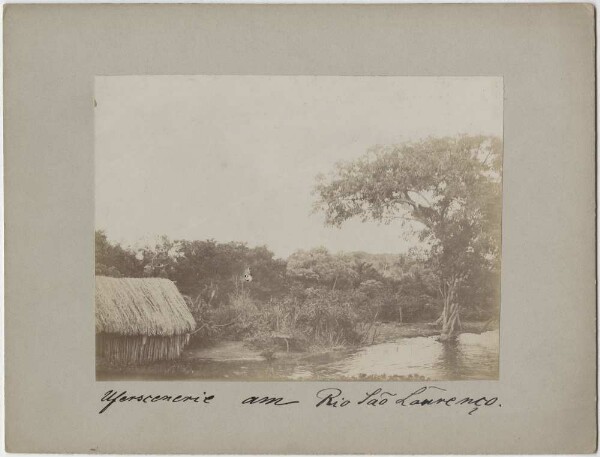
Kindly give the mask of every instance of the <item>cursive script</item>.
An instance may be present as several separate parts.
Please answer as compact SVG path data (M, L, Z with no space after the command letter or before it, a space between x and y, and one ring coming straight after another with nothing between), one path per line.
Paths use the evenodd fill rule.
M358 400L354 401L346 396L339 388L328 388L318 391L316 395L317 399L316 407L328 407L341 408L350 405L378 407L389 405L404 407L434 407L438 406L467 408L470 416L480 408L493 406L502 407L496 396L457 397L446 394L447 390L436 386L423 386L406 395L393 392L379 388L369 391Z
M254 405L259 404L279 406L284 406L293 404L297 404L300 402L296 400L286 400L282 397L270 397L266 396L262 397L258 396L252 396L243 400L241 404L248 405Z
M210 401L214 399L214 395L209 395L205 392L200 395L174 395L160 395L144 394L134 395L128 394L126 390L119 393L112 390L108 390L101 399L101 402L107 404L99 411L99 415L105 412L109 407L118 402L121 403L128 403L133 402L146 404L151 403L163 402L178 403L184 403L188 402L206 404L210 404Z

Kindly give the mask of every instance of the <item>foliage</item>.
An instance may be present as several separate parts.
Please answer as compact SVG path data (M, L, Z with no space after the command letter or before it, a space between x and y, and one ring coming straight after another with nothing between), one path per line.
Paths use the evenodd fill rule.
M246 340L262 347L271 347L280 349L303 350L316 346L330 348L345 345L358 344L362 336L357 329L360 322L364 319L358 301L365 303L367 299L359 293L308 288L309 289L295 289L287 295L264 303L257 302L244 293L231 297L230 303L216 308L198 304L202 301L189 301L192 308L192 313L199 321L200 332L194 338L192 342L197 344L212 340Z
M297 251L290 256L287 263L287 276L291 278L307 284L320 284L329 286L333 289L337 288L347 288L352 286L360 276L355 268L355 263L351 257L343 255L332 255L324 248L322 247L306 251L301 250Z
M430 139L420 143L371 149L366 156L354 162L338 164L337 169L329 181L321 179L316 188L319 198L316 207L325 212L327 223L338 226L351 217L387 222L397 219L410 223L418 228L423 240L430 239L433 244L432 248L441 268L447 276L468 270L475 255L498 257L500 242L500 214L498 210L501 196L500 169L501 140L493 138L464 136L457 138Z
M316 187L318 198L315 208L325 213L327 223L336 226L353 217L389 223L393 220L401 220L406 228L418 231L421 241L427 242L429 249L427 263L437 275L438 289L445 303L444 310L466 291L465 285L471 280L471 288L489 272L500 269L501 143L500 139L481 136L462 136L457 138L431 138L422 142L375 148L356 161L338 164L334 173L328 178L321 177Z
M182 293L192 296L202 295L204 300L214 305L220 305L228 302L231 295L235 291L236 283L242 275L245 268L251 268L253 276L257 280L245 285L251 296L257 299L265 300L282 292L285 287L285 262L274 258L273 253L263 246L249 249L244 243L233 242L220 244L213 240L201 241L192 241L182 240L177 242L177 256L171 258L166 264L168 277L175 281ZM171 245L167 244L163 249L164 251Z
M291 342L292 348L315 346L331 348L339 346L356 344L360 342L362 335L357 331L357 327L361 320L360 308L358 302L364 303L366 298L353 291L346 291L310 288L304 289L295 288L291 293L277 300L273 300L258 310L265 325L262 337L280 338L285 337Z
M243 286L254 299L266 300L283 293L286 289L286 261L279 259L275 259L273 253L264 246L249 248L246 244L237 242L219 243L213 240L200 241L172 240L164 236L157 239L153 245L147 245L135 251L110 242L103 231L96 231L96 274L101 275L121 277L163 277L174 281L181 293L195 299L199 297L207 303L215 306L227 303L237 287L236 283L242 275L245 268L251 268L253 276L256 280Z
M143 267L136 258L134 253L121 247L118 243L113 243L109 242L104 231L98 229L95 233L95 271L96 275L116 277L142 277Z
M186 299L199 327L193 337L198 341L217 339L244 339L254 341L290 341L298 347L314 344L326 346L353 344L362 341L364 328L376 320L415 322L435 319L442 309L443 325L457 322L459 308L467 318L486 319L497 314L499 304L501 169L501 142L498 138L461 136L457 138L430 139L416 143L376 147L356 161L339 164L331 176L321 178L315 189L318 197L315 208L325 213L327 223L336 226L353 217L385 223L400 219L404 228L419 234L424 248L404 254L331 253L323 247L296 251L287 260L279 259L265 246L251 248L240 242L219 243L214 240L172 240L162 236L154 244L135 250L108 241L104 232L96 231L96 274L131 277L165 277L171 279ZM243 282L243 271L251 268L253 282Z
M264 338L272 332L291 332L300 346L307 346L308 327L297 327L297 320L302 314L294 309L307 301L307 291L312 290L312 307L325 306L325 302L338 303L342 296L352 309L352 320L356 317L362 322L370 322L376 313L383 320L398 321L398 305L403 306L403 320L411 322L430 317L425 305L434 302L432 289L424 279L428 277L421 260L411 255L371 254L360 252L333 254L322 248L293 253L288 260L276 259L266 247L249 248L241 243L217 243L213 240L201 241L172 241L165 237L159 238L154 245L148 245L136 251L108 241L104 233L97 231L97 274L103 275L135 277L166 277L174 281L183 295L198 325L191 341L197 343L226 338ZM248 284L242 280L243 268L251 265L254 281ZM354 336L345 335L343 339L352 340ZM323 300L315 300L319 293Z

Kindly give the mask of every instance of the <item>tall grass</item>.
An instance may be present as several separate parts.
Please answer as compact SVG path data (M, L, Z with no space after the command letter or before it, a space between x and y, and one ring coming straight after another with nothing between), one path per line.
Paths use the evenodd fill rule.
M306 289L298 293L291 292L283 297L263 302L254 301L247 292L240 288L230 295L227 305L214 308L198 299L187 301L198 324L198 330L193 339L197 342L209 340L245 340L259 347L284 348L288 350L302 350L339 348L364 343L369 328L364 325L365 318L357 308L356 297L344 292L321 289Z

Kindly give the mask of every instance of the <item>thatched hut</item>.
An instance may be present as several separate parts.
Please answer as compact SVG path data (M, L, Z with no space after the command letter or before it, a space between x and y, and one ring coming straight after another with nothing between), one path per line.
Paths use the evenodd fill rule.
M137 363L178 358L196 324L183 298L172 281L161 278L117 278L97 276L95 289L96 317L96 354L110 360L128 363Z

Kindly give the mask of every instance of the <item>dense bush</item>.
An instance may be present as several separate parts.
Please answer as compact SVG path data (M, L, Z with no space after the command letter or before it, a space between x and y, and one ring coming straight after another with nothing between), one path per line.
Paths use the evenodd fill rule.
M98 275L116 277L138 277L143 275L143 266L136 258L135 254L131 251L122 247L117 243L111 243L103 231L99 230L95 232L95 274Z
M338 346L358 344L362 341L363 335L359 329L361 324L368 315L375 316L365 307L367 298L359 293L310 288L301 291L297 289L282 297L265 302L258 302L251 298L248 293L238 293L231 297L229 303L213 307L208 305L200 299L194 300L186 299L198 324L198 330L191 343L203 343L207 341L224 339L245 340L260 346L274 346L294 350L303 350L313 346L330 348Z
M318 289L308 289L304 301L299 304L296 313L296 323L299 329L312 341L319 345L326 346L335 346L359 343L362 336L356 331L356 327L365 311L364 306L365 302L364 297L351 293Z
M278 259L265 247L250 248L243 243L218 243L213 240L197 241L158 239L155 245L135 251L110 242L102 231L96 231L96 274L120 277L165 277L171 279L185 297L198 326L192 337L192 345L225 339L250 341L263 346L270 344L300 349L315 345L328 347L361 343L374 321L414 323L436 321L442 308L438 289L439 280L425 260L415 255L370 254L362 252L333 254L322 248L296 252L286 260ZM499 271L482 270L471 276L461 289L458 298L463 309L462 315L465 320L487 320L498 313L499 293ZM251 267L253 282L244 282L243 271Z

